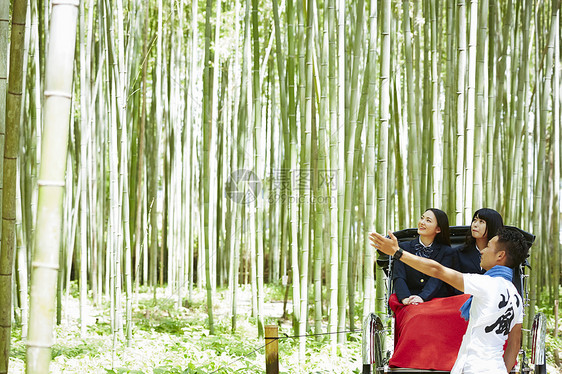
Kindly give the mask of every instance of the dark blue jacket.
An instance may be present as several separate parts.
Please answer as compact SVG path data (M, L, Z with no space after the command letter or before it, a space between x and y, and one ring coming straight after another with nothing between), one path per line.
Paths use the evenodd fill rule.
M400 261L393 262L393 277L394 291L400 301L412 295L419 295L424 301L428 301L436 297L445 297L453 295L452 289L447 284L436 278L430 277L416 270ZM452 267L455 252L450 246L437 243L432 243L433 252L429 258L434 260L447 267ZM419 237L409 242L402 242L399 245L403 250L414 254L414 245L419 241Z
M484 274L485 270L480 267L480 260L481 256L479 252L474 243L468 245L464 245L460 247L456 250L456 256L454 257L453 268L454 269L462 273L471 273Z

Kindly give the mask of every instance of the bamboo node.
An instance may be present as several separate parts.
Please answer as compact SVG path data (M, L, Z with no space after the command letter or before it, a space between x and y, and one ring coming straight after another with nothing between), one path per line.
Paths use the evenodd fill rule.
M40 179L42 180L38 180L37 183L40 186L44 186L61 187L65 187L65 182L63 181L48 180Z
M48 263L36 261L33 261L32 263L32 267L37 268L45 268L54 270L58 270L59 268L58 264Z
M45 348L49 349L52 348L52 344L48 344L36 342L31 342L28 340L26 344L28 347L39 348Z
M66 92L60 91L44 91L44 96L46 97L50 97L54 96L57 97L61 97L70 99L72 98L71 94Z

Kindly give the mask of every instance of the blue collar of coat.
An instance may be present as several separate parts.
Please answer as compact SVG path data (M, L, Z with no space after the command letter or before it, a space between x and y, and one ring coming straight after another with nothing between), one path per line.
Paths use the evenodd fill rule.
M505 266L500 265L496 265L490 269L483 274L486 275L493 277L501 277L511 282L513 278L513 269L510 268Z
M496 265L490 269L484 274L493 277L501 277L511 282L513 277L513 269L505 266L500 265ZM474 296L470 296L470 298L460 307L461 316L468 322L470 314L469 314L473 297Z

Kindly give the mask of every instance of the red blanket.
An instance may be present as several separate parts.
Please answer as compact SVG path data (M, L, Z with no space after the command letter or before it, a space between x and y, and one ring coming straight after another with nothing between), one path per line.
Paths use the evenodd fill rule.
M389 300L389 305L395 316L394 353L388 365L394 367L450 371L453 366L465 332L468 324L460 315L459 309L469 296L465 294L444 298L438 298L416 305L405 306L399 302L394 293Z

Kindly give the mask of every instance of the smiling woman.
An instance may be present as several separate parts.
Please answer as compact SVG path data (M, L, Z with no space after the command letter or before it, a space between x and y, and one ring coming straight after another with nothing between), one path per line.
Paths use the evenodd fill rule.
M409 242L399 244L401 249L421 257L432 259L450 268L453 264L454 250L450 247L449 226L448 218L445 212L434 208L429 208L423 213L418 222L418 231L419 237ZM430 277L399 261L394 262L393 279L394 290L398 299L405 305L415 305L432 299L436 297L444 297L449 296L453 293L448 286L436 278Z

